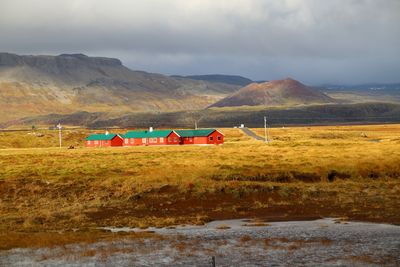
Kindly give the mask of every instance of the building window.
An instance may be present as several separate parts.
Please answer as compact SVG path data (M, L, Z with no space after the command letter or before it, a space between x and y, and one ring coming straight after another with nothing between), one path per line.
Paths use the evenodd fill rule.
M213 137L211 135L209 138L210 141L213 141Z
M134 140L135 141L132 137L130 140L131 145L132 144L134 144Z
M108 144L108 141L105 141L105 144Z
M157 138L149 138L149 143L157 143Z
M168 137L168 142L172 142L172 138L170 137Z
M175 136L174 138L174 142L177 142L177 138Z
M189 142L192 142L192 138L190 136L189 138Z
M217 140L220 141L221 141L221 136L217 136Z
M96 140L95 142L94 140L94 144L97 145L100 143Z
M125 139L124 142L126 144L128 144L129 140L130 139Z
M159 140L160 143L163 143L164 142L164 138L162 137L160 137Z
M88 142L87 140L87 144L90 145L91 143L90 139Z
M146 143L146 138L142 138L142 143Z

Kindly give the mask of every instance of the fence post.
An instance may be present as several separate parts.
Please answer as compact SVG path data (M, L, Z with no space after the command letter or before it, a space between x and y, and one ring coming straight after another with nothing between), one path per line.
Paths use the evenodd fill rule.
M215 267L216 265L215 256L212 256L212 267Z

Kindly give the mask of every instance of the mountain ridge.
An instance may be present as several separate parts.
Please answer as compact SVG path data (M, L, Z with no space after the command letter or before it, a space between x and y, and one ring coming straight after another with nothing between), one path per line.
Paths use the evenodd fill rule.
M0 65L12 66L23 65L28 65L34 67L38 67L43 66L54 63L59 64L64 64L79 60L83 62L99 65L122 65L122 62L118 59L114 58L100 57L90 57L84 54L79 53L75 54L61 54L56 56L48 55L20 55L4 52L0 54Z
M107 118L120 117L132 113L153 112L157 113L176 112L188 112L206 109L210 107L235 107L244 105L253 106L283 107L319 104L344 103L355 103L376 101L396 103L400 102L396 84L384 90L369 90L365 94L360 88L360 92L345 92L337 89L310 87L290 78L282 80L273 80L269 82L255 82L242 76L217 74L184 76L170 76L131 69L125 66L119 59L103 57L92 57L82 54L61 54L56 56L46 55L18 55L10 53L0 53L0 123L15 121L22 118L53 114L72 114L76 112L101 113ZM252 82L243 87L238 84Z
M119 59L100 57L90 57L83 54L63 54L56 56L41 55L37 56L28 55L24 56L8 53L0 53L0 103L3 107L0 111L0 120L4 121L32 115L39 115L51 113L69 113L81 110L91 112L114 112L118 113L150 110L154 111L183 110L204 108L234 91L238 90L241 86L186 79L176 79L160 74L132 70L123 65Z

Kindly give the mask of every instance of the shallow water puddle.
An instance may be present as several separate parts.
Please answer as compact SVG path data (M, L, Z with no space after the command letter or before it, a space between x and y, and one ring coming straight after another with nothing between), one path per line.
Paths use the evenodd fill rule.
M211 266L211 258L215 256L216 266L322 266L396 266L400 265L400 226L357 222L344 222L333 219L323 219L312 221L269 222L246 220L235 220L215 221L202 226L178 226L174 229L160 228L139 229L133 228L115 228L109 227L103 228L114 232L127 231L153 231L155 235L143 238L123 238L111 241L88 244L73 244L62 247L34 249L16 249L0 252L0 266L135 266Z

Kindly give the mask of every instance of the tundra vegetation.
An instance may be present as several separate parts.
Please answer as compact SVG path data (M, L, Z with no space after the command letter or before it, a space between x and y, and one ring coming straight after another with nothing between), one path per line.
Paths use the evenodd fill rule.
M400 214L400 125L362 125L358 126L340 126L273 128L268 131L272 140L269 144L251 139L238 129L220 129L225 135L225 144L220 146L170 146L148 147L83 148L85 135L94 131L79 129L67 129L63 132L65 148L58 148L57 131L35 129L0 133L0 249L41 244L46 245L52 244L55 232L64 231L60 243L91 241L95 238L104 238L105 234L94 229L104 226L124 226L146 228L150 226L163 227L181 224L202 224L210 220L234 218L257 218L263 221L286 220L296 220L327 217L400 224ZM262 136L264 129L252 129ZM72 144L76 149L67 149Z

